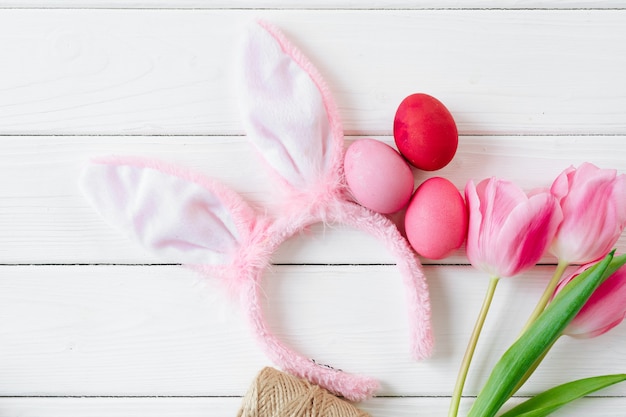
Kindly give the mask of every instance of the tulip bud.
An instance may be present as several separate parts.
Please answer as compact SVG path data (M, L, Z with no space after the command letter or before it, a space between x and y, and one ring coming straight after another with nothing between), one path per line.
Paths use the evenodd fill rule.
M563 221L560 225L550 250L560 261L567 263L588 263L599 259L606 255L614 246L626 225L626 174L617 175L615 170L601 169L590 163L584 163L577 169L571 167L562 172L555 180L551 188L551 192L559 201L563 214Z
M466 248L468 258L473 266L490 274L495 277L511 277L535 265L543 255L552 241L562 216L558 203L555 197L548 192L539 192L529 197L516 185L507 181L492 178L481 181L476 187L471 180L466 186L465 193L469 211L469 224Z
M626 313L626 266L622 266L602 283L595 291L576 316L570 323L563 333L570 336L578 338L592 338L605 333L622 322ZM580 268L559 283L555 291L555 295L566 285L583 271L592 265L591 263Z

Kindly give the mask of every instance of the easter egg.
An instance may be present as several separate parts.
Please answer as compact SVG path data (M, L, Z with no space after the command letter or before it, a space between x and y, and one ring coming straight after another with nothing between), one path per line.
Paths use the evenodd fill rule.
M413 165L422 170L431 171L441 169L451 161L456 152L458 145L458 131L452 115L440 101L430 95L419 93L406 97L399 106L395 114L393 130L396 145L401 154Z
M346 181L353 196L358 203L377 212L385 214L395 212L405 207L411 197L414 185L413 175L409 166L397 151L385 143L372 139L361 139L352 143L346 151L344 162L344 168Z
M417 253L427 258L434 259L443 259L463 244L467 233L468 223L468 214L464 200L455 186L445 178L434 177L427 180L417 188L408 206L405 218L405 228L408 240Z

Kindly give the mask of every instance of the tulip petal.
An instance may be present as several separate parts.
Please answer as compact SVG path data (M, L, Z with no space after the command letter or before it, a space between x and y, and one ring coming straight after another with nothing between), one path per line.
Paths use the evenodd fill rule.
M570 173L574 172L576 170L572 165L564 170L561 174L559 174L553 183L550 190L552 194L560 200L568 194L569 188L570 179L569 178Z
M602 181L610 181L616 177L616 170L612 169L603 169L596 166L588 162L584 162L576 169L572 172L571 177L571 182L580 182L581 184L585 184L585 182L598 179Z
M479 182L476 187L472 181L467 182L465 193L469 211L469 223L466 247L468 258L473 266L495 276L501 277L514 275L531 266L542 256L553 237L561 218L561 212L555 197L547 192L537 192L529 199L522 189L511 182L494 178L490 178Z
M494 250L497 246L498 237L504 224L507 220L512 210L517 206L526 202L527 198L523 191L511 182L494 178L490 178L480 182L476 188L476 193L480 202L481 223L479 227L477 239L477 251L476 258L480 260L478 267L495 276L499 276L499 268L501 257L499 256L500 250Z
M626 314L626 268L621 268L610 276L594 293L567 328L564 333L570 336L578 338L592 338L605 333L622 322ZM567 281L568 282L578 274L574 273Z
M473 181L471 180L467 182L465 189L465 198L469 213L468 232L466 242L466 254L470 262L475 267L482 270L479 260L480 260L479 240L483 215L482 215L480 202L476 187Z
M551 242L562 219L562 214L556 199L550 194L545 193L535 195L522 204L515 207L508 217L499 234L497 242L498 253L501 258L495 263L501 268L499 276L505 277L512 276L536 264L543 255Z
M616 207L617 214L616 215L616 221L622 225L622 230L626 224L626 175L622 174L616 177L612 191L611 200L617 202Z
M574 172L569 172L570 186L569 193L561 199L561 206L563 210L564 218L551 250L558 258L568 262L576 262L583 263L593 261L605 255L615 244L622 232L626 218L626 178L622 175L616 178L616 171L600 169L590 164L584 164Z
M585 163L575 170L569 168L558 177L553 184L552 189L553 194L558 197L565 217L550 251L563 261L583 263L593 261L603 256L612 248L622 232L626 221L626 176L622 175L617 176L615 170L601 169L589 163ZM567 192L563 193L566 181L567 183Z
M499 230L503 225L514 208L528 199L525 193L517 186L511 182L503 180L498 180L492 177L485 188L485 192L481 199L482 202L485 203L485 209L488 214L486 217L485 223L489 226L491 232Z

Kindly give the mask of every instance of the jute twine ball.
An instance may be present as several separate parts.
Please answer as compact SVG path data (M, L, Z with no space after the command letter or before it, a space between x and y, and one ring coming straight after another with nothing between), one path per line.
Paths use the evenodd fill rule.
M244 398L238 417L371 417L366 413L359 410L348 402L337 397L320 387L272 368L266 367L259 373L248 392Z

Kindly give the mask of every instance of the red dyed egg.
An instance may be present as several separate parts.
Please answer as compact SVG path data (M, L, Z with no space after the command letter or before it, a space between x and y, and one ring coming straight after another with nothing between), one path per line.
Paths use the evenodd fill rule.
M408 206L405 219L405 227L408 240L417 253L427 258L434 259L440 259L444 258L460 247L465 240L468 226L468 214L464 200L455 186L445 178L434 177L427 180L417 188Z
M396 145L401 154L413 165L422 170L431 171L441 169L451 161L456 152L458 145L458 131L452 115L440 101L430 95L419 93L406 97L399 106L396 112L393 131Z

